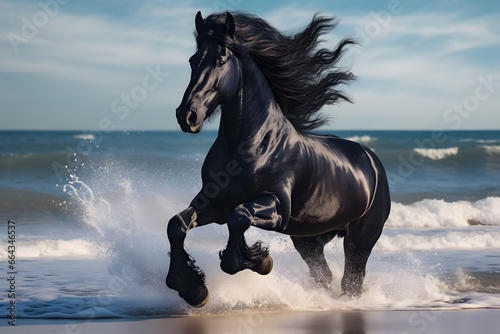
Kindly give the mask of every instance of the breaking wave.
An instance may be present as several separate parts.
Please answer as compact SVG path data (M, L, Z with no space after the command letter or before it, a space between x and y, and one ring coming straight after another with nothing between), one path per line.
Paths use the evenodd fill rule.
M440 160L445 158L449 156L453 156L458 154L459 148L457 147L450 147L452 148L431 149L419 148L415 148L414 151L425 157L429 158L433 160Z
M488 198L472 202L467 201L447 202L443 200L427 199L412 204L406 205L398 203L393 203L390 216L385 226L396 227L428 228L451 227L461 227L475 225L479 225L500 226L500 198L496 197L488 197Z

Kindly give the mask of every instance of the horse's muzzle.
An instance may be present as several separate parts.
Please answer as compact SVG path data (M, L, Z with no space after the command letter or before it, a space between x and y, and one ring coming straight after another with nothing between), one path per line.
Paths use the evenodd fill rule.
M192 127L195 126L198 119L198 115L196 111L192 109L190 109L186 117L186 121L188 125L188 126Z
M201 128L201 124L199 121L198 113L195 109L191 109L186 113L182 112L179 107L176 111L177 120L182 130L182 131L190 133L196 133L200 132Z

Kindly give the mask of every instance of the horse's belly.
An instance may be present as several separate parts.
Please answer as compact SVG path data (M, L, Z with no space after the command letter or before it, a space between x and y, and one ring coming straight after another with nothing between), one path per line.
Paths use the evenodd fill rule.
M315 235L328 232L335 230L344 230L347 224L358 219L363 215L369 205L370 197L370 192L360 187L349 189L339 192L332 188L317 187L310 196L298 196L294 199L292 199L291 216L285 233L293 235Z
M331 221L319 222L321 221L313 222L312 220L304 221L291 217L288 223L287 227L283 232L288 235L305 237L318 235L336 230L345 230L345 225L347 224L335 220Z

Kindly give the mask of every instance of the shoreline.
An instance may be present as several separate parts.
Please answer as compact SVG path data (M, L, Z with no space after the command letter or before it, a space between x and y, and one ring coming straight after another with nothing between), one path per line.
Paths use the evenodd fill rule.
M120 333L137 333L143 331L150 333L189 334L187 333L217 334L236 333L240 334L259 333L284 333L291 334L306 333L310 334L329 333L397 333L401 334L422 333L491 333L500 328L500 319L497 309L467 309L448 311L342 311L312 312L252 313L177 316L165 318L126 318L100 319L89 321L74 319L16 319L16 326L8 326L6 318L0 326L3 333L21 333L25 334L44 333L105 333L109 334Z

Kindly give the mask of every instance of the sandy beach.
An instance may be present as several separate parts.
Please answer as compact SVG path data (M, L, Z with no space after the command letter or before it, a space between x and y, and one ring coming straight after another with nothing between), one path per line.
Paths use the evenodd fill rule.
M142 333L195 334L221 334L232 333L239 334L262 333L284 333L291 334L306 333L310 334L329 333L398 333L402 334L419 333L475 333L493 333L500 328L499 310L487 309L473 309L454 311L359 311L313 312L262 313L251 313L224 315L201 315L148 319L115 319L87 321L72 320L30 319L18 319L16 327L8 326L6 320L2 324L1 333L21 333L26 334L37 333L105 333L109 334L118 333Z

